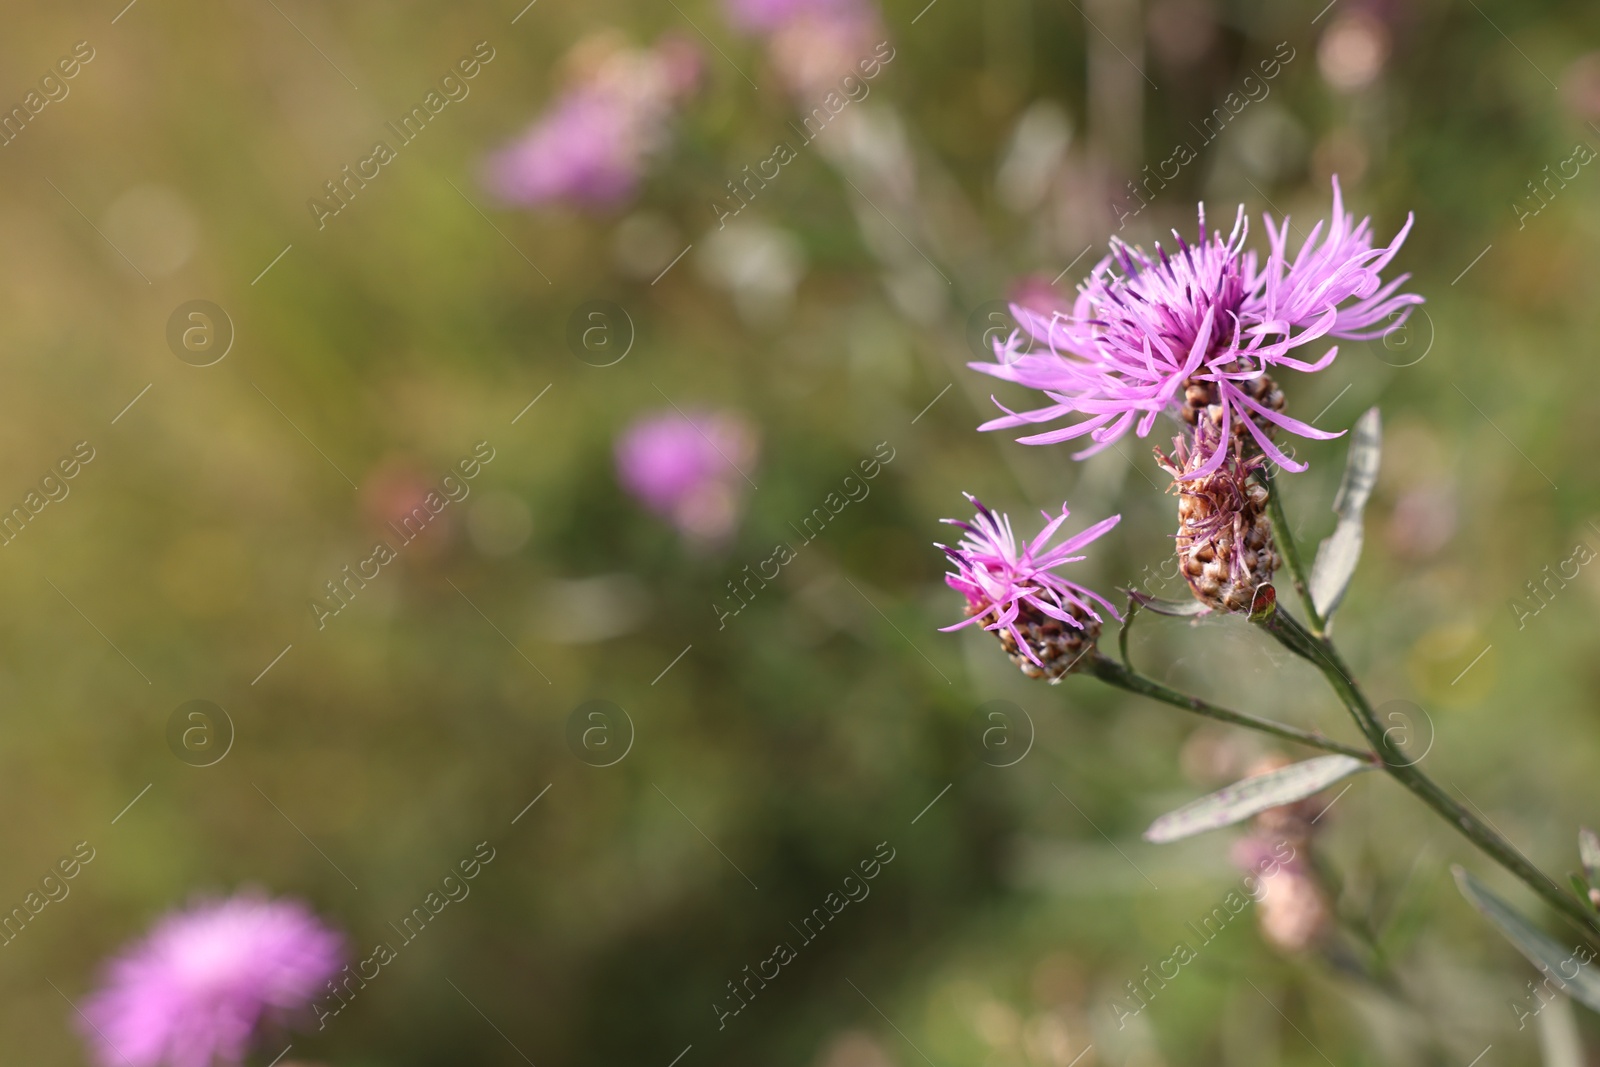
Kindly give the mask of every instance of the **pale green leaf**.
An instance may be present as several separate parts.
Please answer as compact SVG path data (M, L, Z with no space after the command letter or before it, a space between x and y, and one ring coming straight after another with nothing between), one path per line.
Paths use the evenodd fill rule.
M1335 754L1318 757L1240 781L1164 815L1155 820L1143 835L1146 840L1157 843L1166 843L1237 823L1261 812L1311 796L1344 778L1372 767L1371 763L1348 756Z
M1364 510L1377 478L1381 454L1381 420L1378 408L1372 407L1360 417L1352 429L1346 468L1332 508L1340 518L1334 532L1319 546L1308 583L1317 612L1328 621L1341 603L1360 558L1364 540L1363 525Z
M1545 976L1549 983L1594 1011L1600 1012L1600 977L1587 965L1596 958L1594 950L1581 942L1569 948L1554 940L1491 892L1462 868L1455 865L1453 872L1460 892L1478 910Z

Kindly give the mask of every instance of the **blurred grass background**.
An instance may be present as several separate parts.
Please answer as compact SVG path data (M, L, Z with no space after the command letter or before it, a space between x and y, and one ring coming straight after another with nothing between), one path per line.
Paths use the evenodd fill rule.
M1581 541L1599 548L1593 381L1600 202L1592 166L1519 224L1530 181L1600 135L1599 12L1581 3L1160 3L888 2L882 17L897 57L872 84L871 107L901 116L918 174L915 214L950 285L918 290L861 235L862 203L821 153L804 151L740 221L800 250L797 284L754 277L775 296L751 306L720 283L712 202L794 117L757 45L733 36L713 4L582 3L492 4L113 3L14 6L0 35L0 102L17 102L79 40L96 56L0 155L6 310L0 322L0 504L17 503L80 440L97 455L1 554L0 902L10 908L80 839L97 857L0 955L0 1019L8 1063L85 1063L71 1012L105 955L195 893L252 885L309 899L366 951L481 840L498 850L482 877L322 1032L295 1037L291 1059L345 1065L654 1063L815 1065L1372 1064L1534 1062L1536 1027L1516 1027L1529 970L1454 894L1446 865L1463 860L1517 900L1513 887L1386 781L1357 780L1319 843L1343 914L1371 924L1404 999L1310 957L1283 957L1239 921L1123 1030L1107 1005L1238 883L1223 833L1164 849L1138 839L1152 816L1243 771L1260 749L1074 678L1056 689L1026 682L982 634L934 632L960 615L932 543L971 490L1033 530L1038 508L1126 516L1085 566L1103 588L1132 582L1167 551L1173 508L1143 441L1081 463L972 429L993 411L963 338L970 313L1029 273L1051 278L1118 227L1108 205L1285 40L1297 58L1126 230L1141 241L1193 222L1193 202L1323 215L1332 171L1384 241L1413 209L1419 221L1398 262L1429 302L1402 339L1351 345L1327 373L1286 383L1294 413L1339 428L1381 403L1389 440L1362 567L1338 628L1374 699L1414 701L1438 733L1428 764L1549 871L1575 868L1574 829L1594 815L1597 578L1587 570L1522 627L1509 602ZM642 44L669 30L709 36L707 80L632 206L594 216L498 209L478 186L478 161L537 114L572 43L607 26ZM617 488L612 438L665 401L744 410L763 435L741 531L722 547L694 550ZM1133 655L1151 673L1239 706L1351 737L1331 696L1243 625L1139 620ZM320 632L306 602L369 548L392 506L485 441L497 451L471 492ZM496 59L347 209L318 231L304 205L481 40ZM884 840L897 859L778 980L720 1031L712 1004ZM854 503L724 630L711 606L882 440L897 457ZM185 766L165 743L171 710L198 697L226 707L238 736L216 766ZM571 710L596 697L628 709L637 739L617 766L588 767L565 742ZM563 340L574 308L597 297L626 308L638 338L620 364L587 366ZM167 317L192 298L221 304L237 333L225 360L197 369L167 350ZM1290 499L1306 538L1325 536L1344 446L1312 443ZM998 698L1027 709L1038 736L1015 767L985 765L980 705ZM1041 165L1015 161L1014 132L1026 114L1067 135Z

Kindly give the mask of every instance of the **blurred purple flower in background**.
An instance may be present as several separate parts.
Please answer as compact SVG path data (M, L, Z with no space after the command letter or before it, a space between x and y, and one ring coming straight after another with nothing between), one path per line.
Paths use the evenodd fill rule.
M870 0L726 0L725 7L729 20L740 33L765 38L770 61L788 90L809 104L822 104L821 99L809 99L839 88L841 78L858 73L858 64L871 58L874 48L884 37L876 5Z
M1573 116L1584 122L1594 122L1600 119L1600 52L1590 52L1578 58L1568 66L1561 79L1561 90L1565 104Z
M1342 12L1328 23L1319 40L1317 48L1318 67L1329 85L1340 92L1354 93L1368 88L1380 77L1392 47L1391 30L1380 12L1383 5L1360 5Z
M344 939L296 900L273 900L246 891L226 900L204 902L164 917L144 939L130 946L106 966L104 987L91 997L83 1009L83 1035L94 1047L95 1060L106 1067L209 1067L215 1061L241 1063L259 1026L266 1022L284 1023L307 1007L318 990L340 969Z
M697 88L702 73L699 49L685 39L669 33L648 49L628 48L611 35L593 37L577 44L569 55L570 83L545 112L520 138L487 159L485 183L491 192L507 203L530 206L561 202L592 209L604 209L632 198L649 157L668 145L668 124L677 105Z
M1025 308L1037 318L1047 321L1053 317L1070 315L1073 307L1073 296L1069 293L1064 293L1052 283L1050 279L1042 275L1029 275L1015 281L1012 286L1010 303Z
M1330 933L1333 922L1332 910L1309 857L1309 838L1281 834L1269 834L1259 831L1235 842L1230 855L1236 866L1247 872L1247 888L1256 905L1258 923L1264 939L1279 949L1288 952L1301 952L1313 947Z
M1032 411L1006 414L981 426L985 430L1030 426L1079 413L1088 417L1065 427L1020 438L1024 444L1049 444L1087 436L1092 443L1076 459L1107 449L1131 428L1144 438L1164 411L1181 417L1191 427L1208 420L1217 432L1199 434L1195 444L1204 458L1183 475L1185 480L1203 477L1221 466L1231 439L1246 432L1271 460L1292 472L1306 469L1271 443L1274 427L1317 440L1338 436L1282 414L1283 394L1266 372L1276 366L1311 372L1327 367L1339 351L1335 345L1313 363L1294 358L1290 352L1325 336L1356 340L1375 339L1402 322L1420 296L1395 292L1410 276L1404 273L1385 284L1380 275L1407 238L1411 217L1387 247L1374 247L1370 221L1345 213L1337 178L1333 180L1332 221L1316 223L1297 254L1290 254L1288 218L1278 227L1265 217L1270 250L1263 263L1243 248L1247 227L1241 206L1230 234L1207 228L1202 205L1198 241L1192 245L1178 235L1172 255L1158 244L1154 256L1113 239L1112 250L1081 285L1070 312L1046 315L1020 303L1011 309L1022 330L994 346L999 363L973 363L971 368L1044 392L1052 403Z
M871 10L868 0L726 0L725 6L730 22L740 31L749 35L764 35L775 31L796 20L806 18L837 18L854 16Z
M746 469L754 462L758 449L757 435L746 419L736 413L692 411L682 415L675 410L655 413L635 421L616 441L615 454L619 482L648 508L673 522L692 541L713 542L725 539L737 527Z

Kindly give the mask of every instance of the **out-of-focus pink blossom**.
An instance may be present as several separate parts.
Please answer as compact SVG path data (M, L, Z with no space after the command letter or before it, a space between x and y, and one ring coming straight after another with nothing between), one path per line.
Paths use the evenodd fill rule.
M1274 838L1257 834L1237 841L1232 850L1232 858L1236 866L1246 871L1246 889L1257 904L1259 925L1264 938L1279 949L1291 953L1304 951L1315 946L1330 933L1333 918L1326 894L1305 855L1309 845L1303 838L1296 844L1283 837Z
M619 482L649 509L673 522L685 536L704 543L725 539L738 525L746 474L756 457L759 439L745 418L732 412L679 411L673 410L649 415L633 423L616 441L615 454Z
M1025 308L1034 315L1047 321L1054 317L1071 315L1073 308L1073 293L1064 292L1043 275L1028 275L1018 280L1013 286L1011 292L1011 303Z
M794 21L809 18L825 19L847 17L870 12L871 8L867 0L726 0L725 7L729 20L739 31L748 35L761 35L771 33Z
M826 94L844 89L844 95L859 94L861 99L871 90L864 76L866 70L878 71L882 55L877 48L884 40L882 27L874 13L859 12L825 18L810 16L792 20L769 37L769 55L774 67L788 88L807 106L826 106Z
M821 106L827 93L841 89L842 79L854 76L853 84L865 84L866 70L877 71L885 55L876 49L886 41L879 13L872 0L727 0L725 6L730 21L740 33L765 38L769 59L786 88L805 104Z
M148 935L108 963L104 985L83 1005L83 1031L102 1067L210 1067L217 1062L236 1064L243 1061L259 1026L267 1022L286 1022L306 1009L319 989L340 969L344 940L299 902L243 893L228 899L203 903L163 918Z
M668 125L679 104L698 87L703 66L698 48L684 38L669 34L648 49L625 48L605 39L582 42L573 51L581 61L573 80L523 136L487 159L485 182L491 192L507 203L536 206L557 202L593 209L615 206L632 198L650 157L664 149L669 141Z
M1564 101L1574 116L1582 121L1589 122L1600 120L1600 52L1590 52L1573 61L1561 77L1561 90Z

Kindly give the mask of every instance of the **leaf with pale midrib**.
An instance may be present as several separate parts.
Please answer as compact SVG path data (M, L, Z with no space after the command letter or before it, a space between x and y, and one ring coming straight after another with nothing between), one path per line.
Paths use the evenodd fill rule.
M1319 545L1309 580L1310 592L1318 613L1328 622L1342 601L1360 558L1364 540L1363 525L1364 510L1377 478L1381 454L1381 419L1378 408L1372 407L1363 414L1352 429L1347 465L1333 506L1339 520L1333 533Z
M1318 757L1240 781L1155 819L1144 835L1145 839L1157 843L1166 843L1236 823L1271 808L1294 802L1317 793L1343 778L1370 768L1373 764L1348 756L1335 754Z

